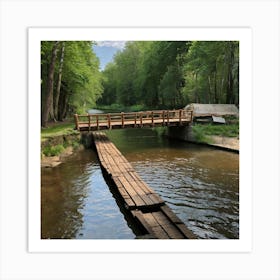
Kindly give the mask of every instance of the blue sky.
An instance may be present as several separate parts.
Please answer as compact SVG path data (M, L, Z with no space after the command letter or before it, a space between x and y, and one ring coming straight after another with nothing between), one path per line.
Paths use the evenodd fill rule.
M106 64L112 61L114 56L116 52L123 49L125 45L126 41L96 41L97 45L94 46L93 49L100 61L100 70L104 70Z

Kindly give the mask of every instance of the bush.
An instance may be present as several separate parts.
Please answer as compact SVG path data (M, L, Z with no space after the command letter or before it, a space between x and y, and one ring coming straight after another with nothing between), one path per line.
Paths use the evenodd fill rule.
M55 146L48 146L43 149L43 154L46 156L56 156L63 152L65 148L64 149L63 145L59 145Z
M194 125L196 126L193 126L193 134L196 141L202 143L206 143L210 144L210 139L206 136L205 129L204 131L203 126L198 125Z

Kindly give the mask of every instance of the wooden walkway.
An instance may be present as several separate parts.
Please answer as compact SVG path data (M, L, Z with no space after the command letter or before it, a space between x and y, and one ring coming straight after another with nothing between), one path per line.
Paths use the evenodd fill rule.
M192 111L188 111L181 109L180 110L160 111L149 111L141 112L121 113L99 114L74 115L76 129L80 131L91 131L109 129L120 128L135 127L140 127L171 126L180 126L189 124L192 120Z
M94 132L93 137L101 165L106 174L110 176L113 181L117 191L125 204L126 209L131 213L136 222L138 222L144 229L146 234L150 236L149 238L164 239L195 239L197 238L174 213L165 203L139 176L130 164L115 146L107 137L104 133Z

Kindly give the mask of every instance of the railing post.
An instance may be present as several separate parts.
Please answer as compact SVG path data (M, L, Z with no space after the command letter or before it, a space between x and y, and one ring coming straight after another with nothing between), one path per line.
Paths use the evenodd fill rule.
M111 129L111 121L110 114L107 114L108 128Z
M124 113L122 111L121 116L122 129L123 127L124 129Z
M90 131L91 125L91 118L89 114L87 114L88 118L88 131Z
M154 126L154 114L152 110L151 114L152 126Z
M97 114L96 117L97 130L99 130L99 119Z
M180 108L179 113L179 122L181 126L182 124L182 111Z
M78 114L74 114L74 119L77 131L78 130L79 131L80 130L79 127L79 123Z
M136 127L137 121L137 112L135 112L134 119L134 127Z
M163 109L162 114L162 126L166 125L165 124L165 112Z
M142 128L142 112L140 112L140 125Z
M167 112L167 124L169 127L169 109Z

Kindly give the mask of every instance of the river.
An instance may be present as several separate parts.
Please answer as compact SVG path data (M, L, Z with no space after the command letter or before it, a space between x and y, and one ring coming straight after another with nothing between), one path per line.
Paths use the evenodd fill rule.
M123 129L121 130L113 130L106 132L108 136L133 166L146 183L156 191L193 232L203 239L234 239L239 238L239 155L237 154L212 148L168 139L160 136L155 129ZM85 150L72 155L67 161L52 169L41 168L41 238L92 239L134 239L139 233L127 216L122 212L102 175L97 156L93 150Z

